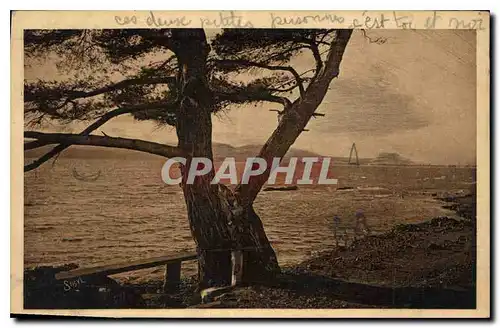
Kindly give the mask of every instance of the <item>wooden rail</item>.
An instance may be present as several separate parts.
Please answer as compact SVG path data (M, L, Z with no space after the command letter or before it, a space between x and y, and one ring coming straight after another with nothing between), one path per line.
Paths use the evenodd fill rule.
M164 291L177 290L180 280L182 262L186 261L197 260L197 254L193 252L186 252L165 256L118 263L88 268L81 268L63 272L60 272L55 275L56 280L72 280L87 277L106 276L164 265L165 264ZM241 280L242 273L243 255L241 250L234 250L231 252L232 266L232 279L231 284L235 287Z
M112 264L90 268L86 268L76 269L64 272L57 273L54 277L58 280L70 280L82 277L99 276L107 276L132 271L165 265L165 273L164 290L176 289L180 281L181 263L185 261L196 260L198 256L193 252L165 256L138 260Z

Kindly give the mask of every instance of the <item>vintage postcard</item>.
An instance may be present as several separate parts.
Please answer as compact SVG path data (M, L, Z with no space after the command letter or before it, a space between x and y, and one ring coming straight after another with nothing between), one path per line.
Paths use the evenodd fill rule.
M386 11L276 12L60 11L12 11L12 184L11 315L27 314L111 317L321 317L486 318L490 316L489 53L490 13L486 11Z

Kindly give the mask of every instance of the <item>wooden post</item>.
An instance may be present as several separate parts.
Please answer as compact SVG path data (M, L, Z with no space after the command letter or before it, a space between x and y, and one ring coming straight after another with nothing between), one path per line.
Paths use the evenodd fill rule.
M243 254L241 250L233 250L231 254L232 266L232 281L231 286L236 286L240 284L241 284L242 279L243 267L242 269L243 263Z
M178 290L180 281L181 266L181 262L179 261L177 262L169 263L165 265L164 287L163 285L164 292L174 292Z

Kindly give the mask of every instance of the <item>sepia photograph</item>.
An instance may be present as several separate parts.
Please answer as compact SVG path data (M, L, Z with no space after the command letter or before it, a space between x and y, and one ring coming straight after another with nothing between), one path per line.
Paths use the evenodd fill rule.
M12 197L20 208L11 234L20 240L11 256L20 264L13 289L19 295L22 313L58 310L107 310L196 309L208 314L229 309L329 310L333 316L343 316L344 310L377 310L426 310L461 311L468 316L489 316L489 35L479 41L489 30L489 12L437 13L358 12L355 19L341 12L275 12L268 15L269 25L238 12L206 13L206 18L151 12L106 13L110 25L85 23L45 26L24 22L17 39L20 77L13 83L20 101L12 105L13 124L20 130L11 150L20 160L12 177L20 188ZM53 20L70 16L60 11ZM406 317L427 313L409 311Z

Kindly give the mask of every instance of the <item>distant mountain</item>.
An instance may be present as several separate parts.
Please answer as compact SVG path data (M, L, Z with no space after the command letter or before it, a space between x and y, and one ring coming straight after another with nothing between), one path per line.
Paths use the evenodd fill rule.
M60 156L60 158L85 159L122 159L139 160L144 159L148 160L156 158L161 159L162 157L151 154L124 149L88 146L76 146L67 148ZM26 158L37 158L41 156L54 147L52 146L45 146L40 148L29 150L24 153Z
M61 158L73 158L96 159L114 159L141 160L162 159L162 157L132 150L101 147L85 146L75 146L67 149L61 154ZM238 161L244 161L249 157L257 156L262 146L260 145L246 145L237 147L221 143L214 143L213 148L215 161L221 161L226 157L233 157ZM307 150L291 148L285 157L285 159L293 156L298 157L322 157L321 155ZM26 151L25 158L38 158L52 148L52 146L48 146Z
M379 154L376 158L371 160L368 164L377 165L410 165L414 164L412 161L404 157L397 153L394 153L384 152Z

